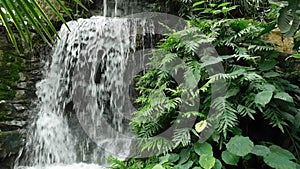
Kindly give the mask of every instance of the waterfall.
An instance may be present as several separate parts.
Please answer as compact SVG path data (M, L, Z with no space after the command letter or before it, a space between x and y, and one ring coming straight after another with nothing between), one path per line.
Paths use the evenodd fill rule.
M114 7L112 8L109 7L109 4L113 2L107 2L107 0L103 0L103 16L105 17L110 16L114 17L119 16L118 11L118 0L114 0Z
M118 16L118 0L115 0L115 12L114 10L115 15L113 16Z
M107 8L108 8L107 4L107 0L103 0L103 16L106 17L107 15Z
M137 34L145 35L152 27L147 26L146 22L138 19L119 18L93 17L89 19L80 19L76 21L67 22L70 32L64 24L59 32L59 38L56 44L53 48L53 53L51 59L47 61L47 68L45 72L44 79L37 84L37 93L38 99L36 102L37 107L35 108L36 118L31 126L31 131L28 136L27 143L15 169L93 169L105 165L104 161L108 157L116 157L124 160L130 153L129 147L132 143L130 139L130 128L127 123L124 112L128 108L123 106L126 99L127 92L124 81L124 75L126 67L133 54L137 47ZM122 137L119 135L127 135L129 139ZM85 165L84 161L90 163Z

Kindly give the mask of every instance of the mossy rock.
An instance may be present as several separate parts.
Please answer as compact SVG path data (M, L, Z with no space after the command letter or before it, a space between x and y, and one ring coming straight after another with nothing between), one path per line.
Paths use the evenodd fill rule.
M1 111L0 109L0 122L10 121L17 120L23 120L23 118L19 116L15 113L11 111L6 111L8 110L4 111ZM1 126L0 128L1 130Z
M6 158L7 156L14 155L18 154L20 149L23 145L22 136L18 131L11 131L7 132L0 132L0 143L1 147L0 152L0 158Z
M15 160L18 155L20 148L23 147L23 143L22 141L23 139L21 134L17 131L14 131L10 132L0 132L0 168L3 169L9 169L13 168L14 162Z
M0 61L0 100L11 100L15 97L16 93L15 89L20 78L19 73L23 71L24 71L25 67L23 60L23 59L18 56L13 49L5 48L7 49L0 50Z

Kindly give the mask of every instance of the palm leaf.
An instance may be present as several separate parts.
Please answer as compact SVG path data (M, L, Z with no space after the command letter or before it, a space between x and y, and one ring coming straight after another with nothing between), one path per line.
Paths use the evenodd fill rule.
M17 51L19 51L19 50L15 36L12 30L11 26L5 13L0 9L0 18L6 30L7 31L10 38L13 44L16 48Z
M33 6L38 10L41 15L40 15L41 17L47 24L51 30L52 32L56 33L56 29L55 28L51 22L49 18L41 7L36 1L36 0L31 1L33 2Z
M38 0L17 0L13 1L9 0L0 0L0 17L2 24L5 28L7 32L12 43L18 52L21 52L19 47L23 47L23 45L30 50L32 49L32 36L31 31L34 30L41 38L45 42L49 44L53 44L54 42L53 35L58 35L56 29L51 21L48 16L42 8ZM59 20L66 24L66 21L62 13L65 13L69 18L73 18L68 8L62 3L62 0L45 0L45 3ZM16 30L20 36L24 43L17 43L17 41L14 30ZM75 3L82 7L83 9L87 10L83 4L81 0L75 0ZM61 8L61 11L57 10ZM92 2L91 0L88 1ZM56 6L53 5L56 4Z
M14 20L15 21L14 24L17 29L19 32L22 38L23 39L24 39L26 47L29 48L30 48L30 43L28 41L28 37L26 35L28 35L28 32L25 36L25 33L23 28L25 27L23 20L18 17L21 15L18 15L18 12L15 7L14 9L13 3L9 2L3 1L3 6L7 9L10 9L6 11L8 12L8 16ZM16 13L17 15L14 14ZM19 22L16 22L17 21Z
M33 26L34 30L38 31L37 32L46 43L51 44L45 35L46 34L50 40L51 42L55 42L54 41L51 35L46 27L43 23L43 21L39 16L34 10L31 5L27 5L23 0L16 0L17 4L18 3L25 15L28 20L29 24ZM39 27L42 26L42 29Z

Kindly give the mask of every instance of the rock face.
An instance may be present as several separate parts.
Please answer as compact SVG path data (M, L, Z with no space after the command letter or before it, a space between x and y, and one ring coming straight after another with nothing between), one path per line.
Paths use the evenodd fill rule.
M92 15L101 15L103 16L105 12L107 17L108 16L113 17L116 16L122 16L129 15L133 13L146 12L154 11L154 4L155 0L95 0L93 4L92 3L91 11ZM106 10L105 8L106 5Z
M0 106L0 169L8 169L12 168L15 160L24 144L26 129L29 117L29 111L31 104L30 98L34 97L35 93L34 85L38 79L40 75L33 72L41 67L40 61L36 59L32 56L22 56L18 55L14 49L5 36L0 36ZM5 35L5 32L1 32L2 35Z

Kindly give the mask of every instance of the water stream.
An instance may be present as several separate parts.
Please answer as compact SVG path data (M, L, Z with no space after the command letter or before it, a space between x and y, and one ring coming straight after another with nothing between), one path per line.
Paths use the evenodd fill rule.
M144 21L140 20L125 18L111 18L100 16L80 20L68 22L69 30L64 24L59 32L60 39L58 39L56 44L53 48L52 58L47 61L43 79L37 85L37 95L36 108L32 111L36 112L36 117L32 125L28 136L26 145L16 164L15 169L99 169L106 165L105 161L107 157L116 157L120 159L126 159L131 153L129 148L132 143L130 139L130 129L124 117L124 110L128 108L123 106L127 98L123 97L129 93L123 79L127 62L137 48L137 38L138 32L143 35L149 31ZM106 16L107 7L105 5L104 10L104 16ZM117 12L117 0L115 1L115 12ZM124 135L129 137L124 139Z

